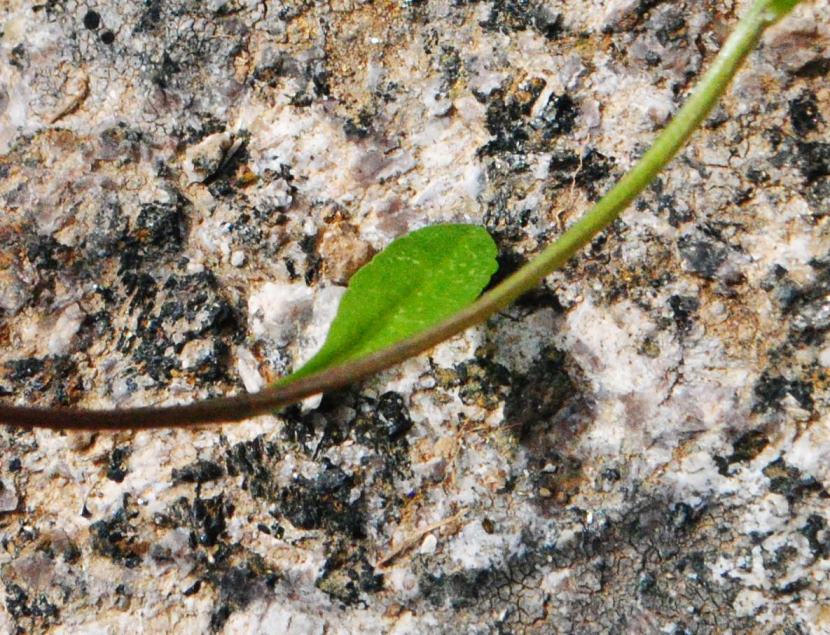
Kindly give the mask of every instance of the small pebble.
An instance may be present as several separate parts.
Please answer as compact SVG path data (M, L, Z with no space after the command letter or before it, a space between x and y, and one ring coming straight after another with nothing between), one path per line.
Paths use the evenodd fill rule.
M437 538L431 533L424 537L420 547L419 552L427 555L432 554L435 552L437 545Z

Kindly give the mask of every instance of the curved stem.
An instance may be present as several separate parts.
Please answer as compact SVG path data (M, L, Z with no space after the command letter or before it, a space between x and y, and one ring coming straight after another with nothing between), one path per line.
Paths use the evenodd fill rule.
M441 323L377 353L254 394L207 400L179 406L105 410L53 409L0 405L0 421L17 426L89 430L182 427L217 422L238 421L296 402L306 397L338 388L369 376L422 352L491 316L537 285L612 222L677 153L722 95L733 77L766 28L789 12L801 0L756 0L746 15L742 18L689 99L640 160L592 209L529 263L468 307Z

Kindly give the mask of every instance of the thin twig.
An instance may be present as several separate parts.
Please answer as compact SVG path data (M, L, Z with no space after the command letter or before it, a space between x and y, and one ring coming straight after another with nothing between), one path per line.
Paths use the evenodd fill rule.
M376 568L382 568L387 566L407 551L414 547L422 540L424 536L435 530L452 523L458 522L467 511L463 509L453 516L436 522L416 531L405 539L376 563Z

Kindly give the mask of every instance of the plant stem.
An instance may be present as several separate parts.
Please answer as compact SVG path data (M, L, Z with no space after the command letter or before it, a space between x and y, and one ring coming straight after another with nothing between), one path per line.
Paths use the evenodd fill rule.
M637 164L586 214L533 260L468 307L439 324L381 351L355 361L328 369L283 385L270 387L256 394L214 399L177 406L106 410L50 409L0 405L0 421L17 426L91 430L183 427L215 422L238 421L357 381L420 353L486 319L537 285L612 222L666 165L680 149L723 94L735 74L766 28L787 14L801 0L756 0L746 15L742 18L689 99Z

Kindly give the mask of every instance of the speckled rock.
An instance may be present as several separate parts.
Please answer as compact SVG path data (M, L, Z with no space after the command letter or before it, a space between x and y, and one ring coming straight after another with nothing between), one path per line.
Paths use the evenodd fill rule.
M703 130L626 214L543 286L479 327L363 384L243 424L127 434L68 434L3 427L0 436L0 633L36 633L821 633L830 631L830 379L830 89L830 4L813 0L771 31ZM747 3L559 0L294 2L245 0L112 2L5 0L0 15L0 395L17 403L96 407L172 403L260 389L314 354L352 272L399 234L434 222L472 222L486 225L500 245L501 277L515 269L588 208L636 159L680 103Z

